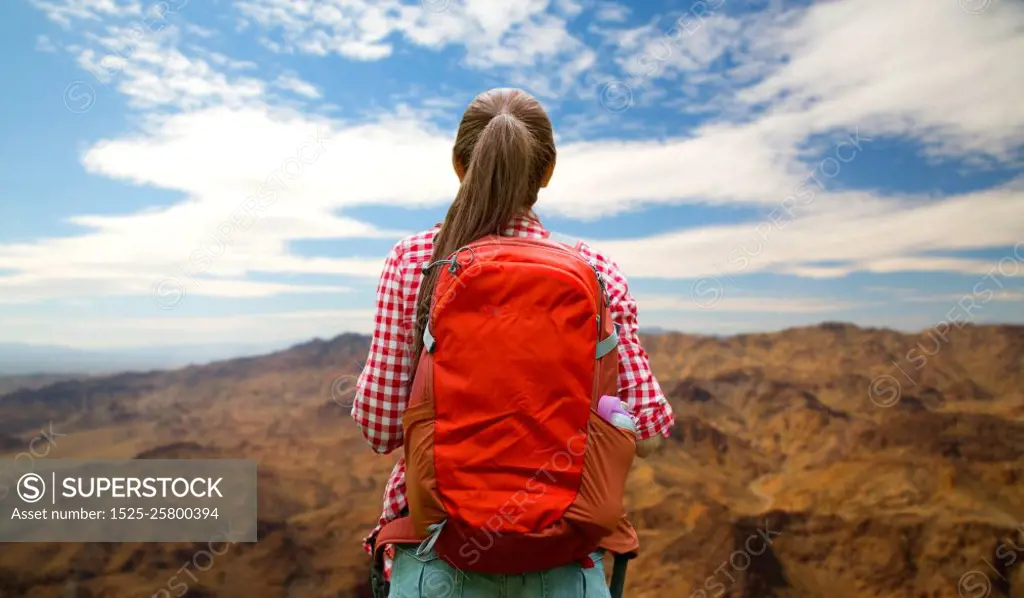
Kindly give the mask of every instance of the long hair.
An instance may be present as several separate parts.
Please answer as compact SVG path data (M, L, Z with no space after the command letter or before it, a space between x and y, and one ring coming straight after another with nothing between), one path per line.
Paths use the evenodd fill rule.
M433 240L432 260L443 259L467 244L491 234L501 234L515 216L533 207L544 178L556 155L551 123L544 109L533 96L519 89L493 89L479 95L470 103L461 120L453 150L453 159L466 170L458 192ZM425 274L420 286L417 302L413 341L412 363L414 372L424 345L422 337L426 327L439 269L433 268Z

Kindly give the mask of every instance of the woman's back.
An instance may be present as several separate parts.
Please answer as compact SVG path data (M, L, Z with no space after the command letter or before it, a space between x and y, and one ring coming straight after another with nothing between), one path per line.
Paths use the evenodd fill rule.
M431 320L459 305L452 288L466 288L469 271L459 266L474 261L473 252L460 250L483 238L515 238L550 239L550 235L531 209L554 169L554 147L548 119L533 99L518 91L500 91L480 96L465 114L453 154L453 165L463 184L443 224L398 242L387 257L377 292L377 313L369 357L359 380L352 414L375 451L386 454L405 444L410 463L398 461L385 492L384 512L365 544L370 551L381 527L411 511L421 536L432 521L430 544L468 568L489 562L478 556L472 566L452 540L458 534L465 544L472 531L490 526L499 536L520 533L528 541L531 527L540 525L563 526L562 536L578 545L567 552L586 558L586 545L605 534L612 520L597 507L579 480L600 472L605 457L569 456L558 484L536 495L543 506L525 506L515 522L505 516L483 525L492 503L530 483L526 476L491 472L499 466L524 471L536 470L536 454L551 452L571 425L594 431L602 422L588 422L592 388L620 397L637 421L637 438L642 445L667 434L673 418L637 338L637 309L624 276L612 260L583 243L552 253L550 242L508 244L493 271L492 281L463 294L462 310L491 309L487 314L449 315L430 326ZM598 368L562 359L581 351L559 351L559 343L589 344L590 361L597 343ZM524 544L505 543L510 559L563 551L542 550L536 539ZM519 413L504 404L506 397L493 389L503 383L528 412ZM624 476L601 495L612 508L620 499ZM490 560L490 569L515 572L517 565L503 557ZM523 263L548 260L552 278ZM517 245L548 247L527 259ZM601 376L601 352L610 353L611 370ZM482 355L488 362L475 369L464 363ZM593 433L580 447L597 454ZM519 340L497 351L494 345L516 335ZM523 467L510 445L523 446ZM515 386L517 370L532 382ZM519 433L532 433L538 438L517 442ZM529 363L536 354L553 363ZM460 336L458 351L445 341ZM519 293L538 293L526 304ZM560 262L562 254L575 256L575 262ZM408 416L411 396L418 415ZM586 297L605 296L592 307ZM444 524L462 529L442 534ZM442 350L434 356L435 332ZM535 339L541 342L535 350L525 346ZM576 295L567 289L580 280ZM564 312L557 328L555 311ZM500 541L491 556L501 555ZM527 505L525 489L518 503ZM604 528L581 535L578 530ZM563 264L576 274L565 274Z

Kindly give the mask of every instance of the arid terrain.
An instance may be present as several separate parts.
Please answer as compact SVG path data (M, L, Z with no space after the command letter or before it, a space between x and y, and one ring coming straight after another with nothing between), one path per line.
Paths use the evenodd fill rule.
M16 390L27 389L38 389L58 382L80 378L84 378L87 376L81 375L42 374L30 375L14 375L4 376L0 375L0 397Z
M675 410L678 422L663 451L635 465L628 490L629 511L642 536L642 555L631 565L626 594L631 598L657 597L900 598L1024 598L1024 373L1024 326L965 326L941 336L929 331L916 335L831 323L773 333L714 338L672 333L644 337L654 369ZM187 582L189 597L313 597L367 596L367 559L358 542L379 515L382 489L394 458L372 454L348 416L349 379L366 355L367 337L343 335L328 341L316 340L279 353L176 370L73 380L14 391L0 398L0 456L14 457L47 425L59 434L47 458L245 458L259 461L259 543L235 545ZM153 597L203 544L5 544L0 547L0 597Z

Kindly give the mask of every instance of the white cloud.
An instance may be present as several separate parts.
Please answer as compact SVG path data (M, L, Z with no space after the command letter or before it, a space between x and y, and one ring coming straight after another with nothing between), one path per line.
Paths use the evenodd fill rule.
M563 214L579 218L594 218L626 211L642 205L673 203L723 203L767 204L780 202L799 182L798 165L785 155L786 148L772 145L771 136L745 127L717 127L701 129L694 136L656 141L618 141L576 142L559 147L559 161L545 201L545 208Z
M121 216L76 216L71 221L93 230L87 234L17 246L0 246L0 266L59 280L65 271L94 276L96 286L118 293L147 289L154 279L197 267L192 254L217 255L202 271L206 276L239 277L252 272L295 272L376 277L383 256L347 259L309 258L289 252L290 240L372 237L393 238L407 231L384 231L336 214L354 206L384 205L418 207L443 204L453 197L458 183L449 166L451 139L417 120L384 118L377 122L348 126L264 106L238 109L217 108L151 118L143 134L97 142L82 157L88 171L127 182L181 192L188 200L166 208ZM745 162L750 175L736 178L743 164L725 168L745 148L759 149L758 143L723 142L716 137L700 142L680 141L667 145L640 143L575 143L562 147L563 163L542 203L546 210L566 214L609 214L626 208L631 201L683 201L718 192L724 200L758 201L760 197L779 196L787 180L753 154ZM281 192L276 201L249 201L263 185ZM692 166L670 173L679 155L691 156ZM221 254L216 234L220 229L230 235L230 246ZM279 174L285 162L294 165L294 179ZM299 173L296 157L316 158ZM131 272L131 280L114 277L113 273ZM60 296L65 290L55 284L53 296ZM692 177L680 185L678 174Z
M186 316L138 318L128 317L103 317L66 319L0 316L0 327L4 332L4 341L95 349L147 347L171 347L196 344L222 344L227 339L243 339L246 344L284 344L307 340L311 338L333 336L333 331L370 332L373 320L373 311L357 310L306 311L208 317Z
M604 35L615 43L622 54L617 62L629 76L625 82L638 89L656 85L655 80L660 78L677 79L682 70L692 79L728 50L734 47L742 29L742 21L712 12L695 16L693 12L686 11L667 27L659 26L657 22L636 28L605 31Z
M130 215L74 216L69 221L87 229L88 233L13 245L0 245L0 268L16 272L0 279L6 301L29 301L66 296L148 294L156 280L174 276L189 286L189 292L200 295L250 297L306 290L312 292L339 291L336 287L258 284L244 280L252 272L283 274L307 273L367 277L379 275L382 256L339 258L301 257L288 246L295 239L394 238L406 231L386 231L335 213L339 206L360 201L345 191L344 179L353 170L346 163L346 155L357 154L362 143L377 156L399 142L404 132L400 127L392 129L388 138L359 127L335 134L320 121L314 122L289 111L217 109L151 118L145 134L97 143L82 156L89 171L133 183L180 191L183 198L179 203ZM377 164L377 174L387 165ZM370 188L369 177L362 188Z
M104 18L112 16L137 16L143 14L141 0L30 0L31 4L44 12L48 18L68 29L75 20L100 21Z
M35 274L28 273L0 278L0 304L12 304L27 303L64 297L99 297L152 295L154 307L163 306L171 307L178 302L177 298L183 291L186 296L193 295L247 299L289 294L332 294L349 292L349 287L333 285L297 285L251 281L242 279L218 279L204 278L199 282L180 270L168 270L166 277L153 277L153 273L146 274L115 270L99 271L94 269L78 273L64 273L58 278L45 273Z
M291 91L299 95L312 99L317 99L322 97L322 95L316 86L292 74L288 74L279 76L274 83L279 87Z
M580 14L581 6L576 2L564 0L507 0L499 3L488 0L447 0L407 3L396 0L325 0L314 7L288 0L241 0L237 5L248 23L255 23L265 31L264 45L275 52L298 52L321 56L334 53L353 60L374 61L391 57L395 50L388 37L397 34L413 44L436 50L449 46L462 46L465 50L464 65L481 71L506 70L513 82L546 96L565 92L577 84L577 77L593 65L594 53L568 31L568 22Z
M739 94L746 101L765 101L785 93L788 97L779 104L791 110L802 105L803 118L815 133L854 122L879 133L909 134L923 141L930 152L948 157L977 152L1007 159L1024 140L1024 103L1010 99L1024 94L1024 77L1018 67L1003 57L1024 55L1024 6L997 2L984 15L967 15L956 6L939 7L927 0L909 0L895 4L878 0L851 0L817 4L763 49L777 59L788 56L763 82Z
M977 295L985 298L984 304L990 301L1005 302L1019 302L1024 301L1024 291L1012 289L998 289L995 284L978 286ZM972 287L959 294L943 294L921 295L915 291L913 295L901 298L901 300L914 303L931 303L935 302L950 303L958 302L968 296L973 296L976 290ZM991 295L987 294L990 290Z
M602 2L598 7L595 17L596 21L613 22L622 22L628 19L630 12L630 8L624 5L612 2Z
M55 53L57 50L57 48L49 37L45 35L41 35L37 37L35 49L38 51L48 53Z
M1024 140L1024 103L1014 100L1024 94L1024 77L1015 62L1000 57L1024 55L1024 5L997 1L982 15L968 15L955 4L937 5L929 0L908 0L896 3L880 0L832 0L785 11L772 10L740 17L727 17L712 10L703 20L682 12L686 26L653 24L638 28L601 29L605 38L617 40L624 75L619 77L636 88L635 93L644 104L649 96L685 110L698 101L698 90L707 87L722 96L716 102L745 105L748 119L755 119L759 129L773 131L779 141L792 146L813 134L856 126L879 135L902 136L921 141L931 156L960 158L974 154L1013 163ZM712 60L727 54L736 65L723 72L705 71ZM752 117L754 105L768 108L763 117Z
M826 313L865 307L867 303L859 302L802 297L790 297L738 295L728 292L716 293L709 289L699 288L695 297L674 295L649 295L635 292L635 298L645 313L658 312L682 312L715 310L721 312L805 314Z
M256 78L244 76L232 76L218 70L204 58L185 54L180 47L180 28L170 24L158 31L147 31L120 25L107 26L102 35L91 35L95 47L84 48L78 56L79 64L104 85L115 88L127 97L132 106L138 108L167 108L190 110L214 105L240 107L256 101L264 94L266 84ZM240 66L229 63L224 66Z
M791 216L780 205L764 220L742 224L697 228L634 240L600 240L595 243L610 253L631 276L667 278L726 277L770 271L812 278L840 277L855 272L891 273L917 271L985 273L996 264L985 260L938 257L926 254L1008 246L1024 243L1024 196L1020 181L986 191L924 202L910 198L889 197L884 203L871 202L853 193L824 195L803 208L796 203ZM819 266L819 262L840 262L835 266ZM1016 253L1024 256L1024 245L1019 246ZM1016 260L1011 249L1006 255Z
M246 61L236 60L216 52L207 52L207 56L212 63L233 70L250 70L257 69L258 65L251 61ZM197 53L202 51L200 47L193 46L191 49Z
M1008 163L1024 141L1024 78L1009 56L1024 55L1023 12L999 2L981 16L925 1L837 0L801 10L738 21L716 16L688 39L689 49L664 62L662 85L670 98L678 85L756 83L727 96L743 115L697 127L682 135L634 141L576 139L559 145L558 168L539 205L543 211L579 219L609 217L647 205L693 203L761 207L775 216L740 224L692 227L644 238L595 241L634 278L724 277L772 271L810 278L842 277L854 272L961 272L984 275L991 262L941 255L955 251L1010 246L1024 240L1024 178L995 188L949 197L923 197L817 190L813 202L797 201L791 216L779 210L801 194L815 161L834 152L830 146L809 165L802 144L818 133L889 135L924 143L933 156L983 155ZM205 39L201 31L172 25L138 36L138 30L100 20L116 14L140 14L141 6L104 0L35 1L53 20L102 22L101 32L87 37L76 58L145 113L138 130L92 143L81 155L86 170L95 175L181 194L175 204L133 214L68 216L82 233L0 246L0 286L7 301L150 293L156 280L199 268L194 256L207 259L188 294L247 298L297 292L342 292L341 285L294 285L251 281L251 274L315 274L375 278L383 256L306 257L291 250L293 240L394 238L409 231L384 230L345 215L355 206L427 207L450 202L458 185L450 165L452 137L415 109L402 109L361 122L333 120L275 106L274 85L317 100L321 92L291 72L260 74L253 63L184 43L187 36ZM579 7L572 2L469 0L440 15L392 0L309 3L278 0L244 0L238 4L247 22L279 50L369 60L390 57L395 34L426 48L464 47L467 67L507 73L548 94L571 88L581 75L596 68L598 55L567 30ZM727 297L720 310L814 315L857 306L843 302ZM660 29L649 27L622 32L624 52L654 52ZM725 74L701 71L711 59L731 52L741 66ZM685 313L687 300L653 297L644 309ZM282 174L286 161L310 155L311 147L320 148L296 176ZM157 320L124 322L124 339L130 339ZM279 192L275 202L252 202L253 194L269 186ZM451 107L445 97L420 103L421 107ZM608 127L621 126L604 114Z

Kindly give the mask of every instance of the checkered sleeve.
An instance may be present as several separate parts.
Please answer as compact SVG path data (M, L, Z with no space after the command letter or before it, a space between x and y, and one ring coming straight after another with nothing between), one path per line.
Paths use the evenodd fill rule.
M403 441L401 416L407 406L410 380L408 371L411 365L405 348L404 319L405 300L404 281L403 245L399 242L388 254L377 288L375 325L366 363L358 379L351 415L372 448L378 453L387 454L400 447Z
M639 439L643 440L660 434L667 437L674 422L674 414L650 368L648 356L640 344L637 303L629 291L627 279L616 263L588 246L583 246L583 252L597 268L605 282L610 298L610 307L613 319L620 326L619 355L619 398L628 404L630 412L637 418Z

